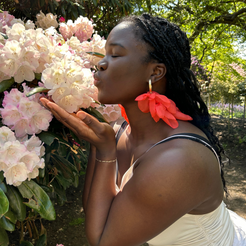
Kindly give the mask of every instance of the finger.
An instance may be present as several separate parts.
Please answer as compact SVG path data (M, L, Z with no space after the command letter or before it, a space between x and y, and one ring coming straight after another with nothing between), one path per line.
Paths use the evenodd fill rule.
M94 131L96 135L103 133L105 129L105 128L104 124L100 123L96 118L91 115L86 113L87 112L82 111L78 111L76 114L76 116L82 120L88 127Z
M46 109L47 107L47 103L50 102L47 98L42 97L39 99L42 104Z

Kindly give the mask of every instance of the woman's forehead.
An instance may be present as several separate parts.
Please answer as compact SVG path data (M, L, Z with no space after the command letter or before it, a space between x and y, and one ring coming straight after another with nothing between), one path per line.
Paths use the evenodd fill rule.
M108 37L107 41L110 41L116 39L121 39L123 40L131 38L131 39L135 37L132 24L129 22L122 22L113 28Z

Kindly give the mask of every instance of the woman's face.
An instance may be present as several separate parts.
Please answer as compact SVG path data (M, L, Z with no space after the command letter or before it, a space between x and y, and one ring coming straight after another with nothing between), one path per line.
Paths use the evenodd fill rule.
M105 48L106 48L106 55L98 64L99 71L95 75L95 84L98 88L98 98L101 103L108 104L116 104L118 103L123 104L128 101L134 101L137 96L148 91L148 81L151 75L151 63L144 62L144 58L148 55L146 45L140 41L135 37L134 30L131 23L127 22L123 22L115 27L110 33L107 40Z

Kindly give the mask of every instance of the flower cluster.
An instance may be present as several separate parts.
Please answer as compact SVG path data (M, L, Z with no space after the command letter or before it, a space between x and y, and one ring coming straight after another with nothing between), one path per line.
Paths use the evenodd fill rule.
M3 13L0 13L0 32L5 33L6 33L6 30L11 27L16 23L19 23L25 26L25 29L33 29L35 26L33 22L29 20L25 23L20 19L16 19L13 15L8 14L8 12L7 11L3 11Z
M121 108L117 105L104 105L106 106L101 106L96 108L102 115L106 121L110 122L108 123L115 121L119 118L121 117Z
M208 69L206 69L201 65L196 57L192 56L191 59L191 69L198 78L198 79L202 79L201 80L210 82L211 78L211 73L206 70Z
M84 17L80 16L74 23L72 20L68 20L67 23L60 23L60 25L59 32L61 33L65 40L69 39L74 35L82 42L87 40L92 37L91 36L94 30L93 31L93 26L92 21L91 21L86 17Z
M37 27L43 28L41 29L46 29L52 26L56 28L58 27L57 16L58 15L54 15L51 13L49 13L45 15L41 10L39 15L38 13L36 17L37 19L38 20L34 23L38 26Z
M25 28L22 24L18 23L9 28L6 32L8 36L8 38L5 43L1 48L0 53L0 81L1 81L7 78L14 77L15 82L20 83L24 81L32 81L35 77L35 73L41 72L44 68L44 64L48 62L52 62L52 58L53 54L59 54L59 51L56 51L56 45L51 38L46 36L41 29L34 30L34 29L25 30Z
M82 67L78 63L74 61L72 56L63 58L62 60L57 59L51 64L43 71L41 80L46 88L51 89L48 93L56 103L70 113L78 111L79 108L87 108L90 106L95 106L95 100L97 100L97 90L93 83L94 79L93 74L89 68Z
M105 48L106 40L96 33L95 33L92 38L90 42L87 41L83 42L81 46L83 51L86 52L94 52L99 53L103 55L107 54L106 53ZM98 65L97 64L101 59L101 58L94 56L89 55L85 53L82 53L84 59L88 59L90 62L92 66Z
M38 137L34 136L21 142L22 141L17 140L13 132L7 127L4 126L0 128L0 171L4 171L4 176L6 179L6 183L10 185L19 186L23 181L32 179L38 176L39 172L39 168L44 168L44 158L40 158L44 155L44 148L41 142Z
M8 126L13 130L14 130L17 137L24 137L28 134L30 135L34 134L39 133L48 129L50 121L52 120L52 116L50 112L38 103L40 95L38 93L34 96L27 98L25 94L31 89L27 88L24 84L25 92L22 93L18 90L14 88L9 92L5 91L4 94L5 95L2 104L3 108L1 109L2 123Z

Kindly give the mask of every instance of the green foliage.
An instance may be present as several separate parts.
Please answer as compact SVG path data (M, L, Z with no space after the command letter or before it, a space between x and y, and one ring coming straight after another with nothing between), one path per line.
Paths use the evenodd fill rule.
M17 1L11 0L12 6L4 4L5 0L0 0L0 9L6 10L17 18L34 20L32 21L36 22L36 16L41 10L44 14L51 13L55 14L59 18L64 17L66 21L70 19L71 20L75 20L81 15L88 18L93 20L96 25L96 29L101 36L107 36L110 31L116 24L120 18L130 13L132 9L131 1L125 0L113 0L103 1L95 0L91 1L85 0L61 0L59 3L55 0L19 0Z

